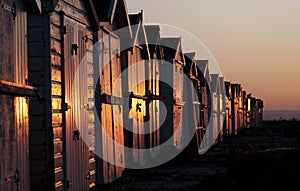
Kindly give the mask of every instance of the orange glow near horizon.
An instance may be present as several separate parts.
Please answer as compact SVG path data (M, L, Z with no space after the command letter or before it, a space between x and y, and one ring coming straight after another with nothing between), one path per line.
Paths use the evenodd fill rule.
M133 0L127 0L128 9L132 13L137 12L143 9L145 14L145 24L150 23L163 23L178 27L194 35L207 46L216 59L224 76L226 81L238 82L242 84L243 89L252 94L253 97L264 99L264 110L300 110L300 44L300 1L290 0L281 1L279 0L269 0L261 1L257 0L249 1L230 0L224 1L210 0L212 1L196 0L191 0L187 3L179 0L167 0L163 1L157 0L139 0L138 2ZM194 51L194 47L190 48L193 43L183 37L183 47L186 52ZM171 4L173 12L184 12L184 14L165 14L166 10ZM197 58L203 56L201 52L197 52ZM164 37L171 34L165 33Z

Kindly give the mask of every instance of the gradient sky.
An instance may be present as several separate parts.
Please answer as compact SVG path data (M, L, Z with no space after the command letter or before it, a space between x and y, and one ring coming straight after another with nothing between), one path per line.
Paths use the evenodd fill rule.
M127 0L128 9L130 13L135 13L144 10L144 19L145 23L163 23L179 27L193 34L207 46L216 59L225 78L233 82L238 82L242 84L243 88L257 97L264 99L266 110L300 110L300 0L294 0L203 0ZM183 39L183 44L185 51L189 51L189 43Z

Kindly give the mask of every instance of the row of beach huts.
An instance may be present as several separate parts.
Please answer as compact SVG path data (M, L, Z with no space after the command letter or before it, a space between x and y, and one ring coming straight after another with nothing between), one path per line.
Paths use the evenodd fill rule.
M156 25L143 25L143 12L136 14L128 14L126 0L0 0L0 135L0 190L7 191L20 190L43 191L41 190L72 191L90 190L119 178L126 169L148 167L149 162L159 159L165 152L158 147L166 142L166 148L181 151L187 147L194 152L201 154L214 144L221 141L224 137L237 135L242 129L260 126L263 119L263 101L253 97L242 88L241 84L225 81L223 75L210 73L209 69L210 59L196 59L196 52L184 53L181 37L163 38L160 34L160 27Z

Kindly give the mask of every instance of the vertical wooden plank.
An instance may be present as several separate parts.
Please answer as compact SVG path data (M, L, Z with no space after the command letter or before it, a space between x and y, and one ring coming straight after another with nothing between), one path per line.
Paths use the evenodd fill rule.
M123 119L122 106L118 105L114 105L113 107L112 105L113 113L113 118L114 138L115 161L117 165L116 167L116 178L120 178L125 167L120 166L122 165L124 166L124 146L123 148L124 142L123 121ZM122 85L120 80L121 70L120 59L118 58L118 54L120 50L119 45L120 47L120 41L112 36L110 36L111 50L111 72L112 78L111 76L112 82L111 80L112 94L113 96L121 98L122 96ZM119 163L120 165L119 167L118 165Z
M25 190L29 190L29 179L28 130L28 105L25 98L15 98L12 96L8 96L0 95L0 114L2 118L0 121L0 148L1 152L0 161L0 190L14 190L18 189ZM27 41L26 37L27 25L27 15L21 2L17 1L18 8L17 10L17 16L14 21L12 14L4 10L0 12L0 20L1 24L0 29L0 53L0 79L7 80L21 84L25 84L27 77ZM12 1L0 0L0 5L6 4L4 5L12 6ZM18 170L19 176L19 182L15 183L13 176ZM8 176L11 181L4 181ZM25 70L20 70L21 68Z
M90 134L88 129L93 113L88 113L89 105L89 99L93 99L93 95L89 95L89 91L88 91L93 84L88 82L89 76L87 69L86 58L85 56L87 52L87 43L83 38L89 31L85 25L79 23L74 20L66 18L66 23L67 33L65 36L65 79L65 99L70 108L66 113L66 139L67 169L67 180L71 182L70 190L88 190L90 185L93 181L91 177L93 177L94 171L91 167L93 157L90 157L90 147L94 146L89 144L93 142L93 135ZM71 44L75 44L78 46L77 55L74 49Z

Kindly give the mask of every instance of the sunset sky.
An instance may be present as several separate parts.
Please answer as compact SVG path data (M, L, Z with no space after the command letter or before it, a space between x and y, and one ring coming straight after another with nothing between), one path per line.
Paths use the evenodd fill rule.
M126 0L130 13L135 13L144 10L144 18L145 24L150 23L162 23L176 26L193 34L207 46L216 59L224 76L228 80L241 83L245 89L253 95L265 100L265 110L300 110L300 0L224 0L226 1L217 0ZM183 39L183 44L185 51L190 51L188 42ZM198 57L201 58L201 53L198 52Z

